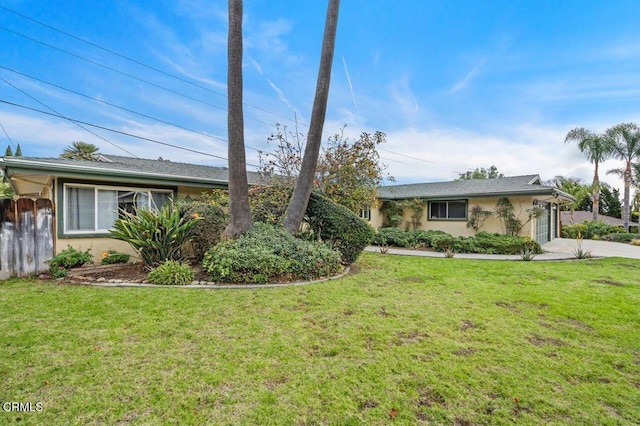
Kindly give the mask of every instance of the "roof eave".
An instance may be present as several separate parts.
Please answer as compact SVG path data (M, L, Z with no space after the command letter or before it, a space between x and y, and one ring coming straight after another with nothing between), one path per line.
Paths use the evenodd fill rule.
M533 188L532 190L510 191L499 191L476 193L466 193L446 195L435 195L415 194L404 196L379 196L379 200L399 200L416 198L426 200L444 200L451 199L474 198L484 198L510 196L525 196L548 195L553 196L560 191L555 190L551 188ZM570 200L572 198L569 194L562 193L562 195Z
M8 175L23 172L33 173L34 171L40 174L54 174L58 177L73 178L82 178L87 179L106 176L111 178L118 177L137 180L151 183L164 184L170 183L174 185L193 186L213 186L218 187L227 185L229 181L222 179L203 178L188 176L168 176L164 174L145 172L93 167L85 165L79 165L59 164L39 161L16 159L13 158L8 161L4 158L0 158L0 162L4 163L1 167L6 170Z

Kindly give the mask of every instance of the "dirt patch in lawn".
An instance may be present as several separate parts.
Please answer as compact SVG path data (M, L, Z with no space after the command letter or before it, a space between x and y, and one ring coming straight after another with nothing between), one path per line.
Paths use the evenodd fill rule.
M129 263L131 264L95 266L91 266L71 269L62 281L67 283L106 282L135 283L149 283L147 276L149 272L142 263ZM199 268L194 268L195 277L194 281L208 281L208 274Z

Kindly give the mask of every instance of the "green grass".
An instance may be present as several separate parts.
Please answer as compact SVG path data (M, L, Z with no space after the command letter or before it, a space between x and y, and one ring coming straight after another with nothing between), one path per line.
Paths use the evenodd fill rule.
M300 287L248 290L192 290L168 288L99 288L23 280L0 282L0 401L43 402L42 412L0 412L0 424L16 422L23 424L383 424L554 424L634 424L640 417L640 261L617 259L565 262L500 262L387 256L369 253L360 257L356 273L336 281Z

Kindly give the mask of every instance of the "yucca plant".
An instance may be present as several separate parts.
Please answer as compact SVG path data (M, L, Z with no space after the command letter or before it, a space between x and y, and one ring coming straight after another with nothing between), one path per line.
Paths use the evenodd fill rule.
M191 240L193 233L193 227L198 219L189 217L183 217L178 209L171 204L167 204L161 210L140 209L133 213L121 211L121 217L115 221L111 234L115 238L127 242L135 249L146 266L151 269L158 266L167 260L186 261L185 244Z

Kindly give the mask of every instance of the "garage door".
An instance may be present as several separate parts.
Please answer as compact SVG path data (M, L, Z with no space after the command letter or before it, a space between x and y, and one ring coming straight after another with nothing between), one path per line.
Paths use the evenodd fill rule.
M536 241L541 244L548 242L550 233L549 230L550 223L549 216L550 211L549 208L550 207L548 203L542 204L542 203L537 206L542 210L542 214L536 219Z

